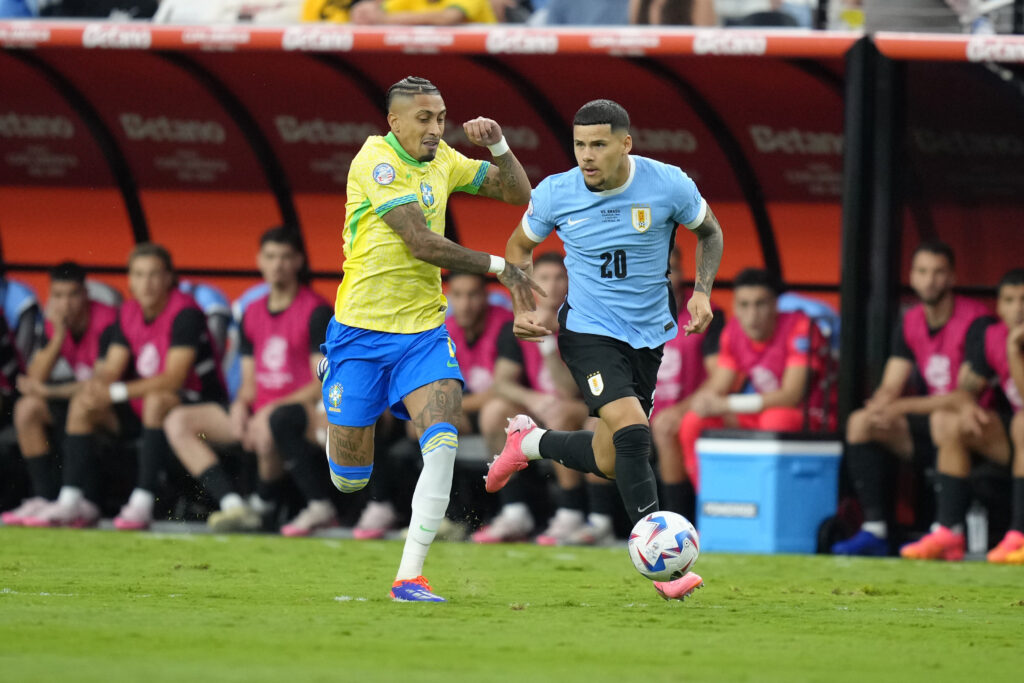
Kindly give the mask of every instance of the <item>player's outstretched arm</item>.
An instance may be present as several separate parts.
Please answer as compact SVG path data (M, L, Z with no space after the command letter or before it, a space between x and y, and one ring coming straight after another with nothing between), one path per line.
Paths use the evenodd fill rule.
M491 119L479 117L463 124L468 139L474 144L488 147L493 156L493 161L477 194L515 205L525 205L529 202L531 189L528 177L521 164L510 149L505 141L498 123Z
M484 274L489 272L497 274L500 281L512 292L514 304L517 298L533 300L531 289L543 294L543 290L523 271L503 258L469 249L433 232L427 227L425 218L417 203L407 203L399 206L387 212L383 217L384 222L401 237L415 258L440 267L464 272Z
M512 297L515 316L514 330L518 338L535 341L553 333L535 321L532 314L536 309L536 303L532 290L520 286L516 290L503 280L502 281L509 289ZM507 242L505 259L508 264L515 265L519 271L531 277L533 272L533 252L537 243L529 238L520 223L515 229ZM535 287L543 297L545 292Z
M696 251L696 271L694 292L687 304L687 308L691 316L691 320L684 329L686 335L705 332L713 317L709 299L715 277L721 261L724 247L724 239L721 226L709 206L704 221L692 230L698 239Z

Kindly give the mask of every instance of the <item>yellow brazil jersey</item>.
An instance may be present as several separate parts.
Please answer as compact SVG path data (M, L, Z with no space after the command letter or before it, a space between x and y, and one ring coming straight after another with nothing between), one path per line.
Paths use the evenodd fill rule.
M443 9L449 7L456 7L462 10L468 23L498 23L489 0L385 0L384 9L389 12L422 12ZM355 0L305 0L301 17L303 21L320 21L347 22L349 18L349 11Z
M344 245L344 277L338 288L335 310L336 321L347 326L392 333L416 333L439 327L444 321L447 302L442 293L439 267L414 258L403 240L381 219L387 212L400 205L417 202L424 214L428 228L442 236L445 230L445 212L449 194L459 191L477 194L491 163L468 158L441 141L432 162L418 162L405 151L392 133L385 136L370 136L353 160L348 174Z
M392 13L405 12L424 12L454 7L461 9L468 23L498 23L489 0L385 0L384 5L385 10Z

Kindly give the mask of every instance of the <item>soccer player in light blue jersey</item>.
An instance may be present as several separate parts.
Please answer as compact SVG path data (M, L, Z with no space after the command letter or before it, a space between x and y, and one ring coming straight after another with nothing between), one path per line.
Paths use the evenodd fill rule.
M531 273L533 250L556 229L565 246L570 289L559 314L558 346L593 415L600 418L597 431L560 432L540 429L528 416L518 415L510 421L505 448L492 464L487 477L487 491L495 492L533 459L551 458L570 468L615 480L632 523L659 509L656 481L650 464L651 440L649 417L664 344L678 333L675 299L667 276L669 256L680 223L697 236L695 287L687 306L692 318L683 333L702 333L713 319L709 296L723 251L722 228L692 180L677 167L632 154L627 110L609 99L589 101L577 113L572 124L577 168L544 179L533 192L528 210L507 243L506 260ZM515 332L520 338L540 340L551 334L521 301L515 307ZM655 582L656 590L667 599L683 599L703 583L699 576L691 572L671 582Z

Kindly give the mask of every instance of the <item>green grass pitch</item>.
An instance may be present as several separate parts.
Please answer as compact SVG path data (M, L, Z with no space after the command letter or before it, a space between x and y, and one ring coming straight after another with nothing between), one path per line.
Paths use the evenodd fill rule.
M0 681L196 681L396 681L404 683L427 681L616 681L1020 681L1024 675L1024 567L798 556L703 555L696 564L707 585L684 603L664 602L632 567L623 547L589 549L435 543L426 570L436 591L450 600L449 604L399 604L386 598L401 550L401 543L249 536L173 535L0 528Z

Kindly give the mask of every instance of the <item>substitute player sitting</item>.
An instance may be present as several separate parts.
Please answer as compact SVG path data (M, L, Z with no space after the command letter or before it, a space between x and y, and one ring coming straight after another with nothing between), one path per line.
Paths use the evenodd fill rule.
M966 514L972 495L969 479L973 453L1006 467L1013 459L1012 516L1010 528L1000 543L987 554L988 562L1009 563L1016 553L1024 561L1024 417L1021 393L1011 374L1011 362L1020 352L1020 344L1024 331L1024 269L1015 269L1003 276L997 291L997 320L987 316L975 320L967 331L964 363L960 366L956 390L944 396L948 406L931 414L931 431L937 450L936 520L929 533L917 541L903 546L900 553L903 558L957 560L964 558L966 547L964 532ZM995 409L979 405L978 400L994 384L996 393Z
M676 303L665 273L679 223L698 236L695 291L687 305L692 317L685 334L704 332L713 318L708 296L724 249L721 227L693 182L681 169L633 154L627 110L611 100L595 100L581 107L573 121L573 144L578 168L546 178L533 193L530 207L508 241L506 259L529 270L535 247L556 229L565 245L569 285L568 297L560 312L559 348L592 414L601 419L596 431L557 432L540 429L527 415L517 415L509 424L506 445L488 472L487 490L497 491L532 459L551 458L573 469L614 479L632 523L659 509L657 483L650 464L651 436L648 420L664 344L678 333ZM551 333L521 301L514 301L517 336L536 339ZM690 573L675 581L654 584L665 598L684 598L703 583L698 575Z
M411 420L419 439L424 464L413 495L408 537L391 594L395 600L442 602L422 575L423 562L448 506L458 439L463 380L452 343L444 323L447 304L441 288L440 267L475 273L495 272L521 307L533 307L532 282L520 269L498 257L465 248L444 238L445 212L450 193L460 191L524 205L529 199L529 180L502 136L500 126L492 119L478 118L463 124L469 141L489 148L494 163L469 159L442 141L448 111L438 89L424 78L408 77L388 88L387 101L389 135L369 137L352 162L348 178L344 238L345 270L323 348L327 361L323 379L323 399L329 422L327 454L333 483L345 494L365 488L374 466L374 424L386 408L402 419Z
M685 466L697 492L700 484L696 442L703 429L729 427L775 431L797 431L803 427L806 403L819 403L816 396L806 396L807 374L816 370L808 363L819 356L809 352L815 339L810 319L802 311L782 312L777 311L778 284L768 272L760 269L744 269L734 279L733 317L722 331L716 365L706 383L692 398L690 411L683 418L679 431ZM748 380L754 392L734 393ZM812 430L821 425L811 422Z

